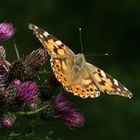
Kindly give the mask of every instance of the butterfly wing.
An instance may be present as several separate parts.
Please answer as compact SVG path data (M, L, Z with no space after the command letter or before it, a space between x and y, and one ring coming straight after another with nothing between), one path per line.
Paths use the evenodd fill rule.
M72 70L73 66L73 61L68 59L60 59L54 58L56 59L51 59L51 63L54 74L57 79L63 86L66 91L73 93L73 94L82 97L80 98L85 98L89 97L94 98L99 96L100 95L100 91L93 81L90 76L87 72L86 69L82 69L79 73L74 76L76 77L73 77L74 73Z
M74 63L73 65L73 60L75 56L74 52L70 49L63 43L59 40L58 40L47 32L40 28L32 24L29 24L29 29L33 30L33 31L37 37L43 45L46 48L48 53L51 57L51 65L56 78L63 86L66 90L70 92L83 98L91 97L92 98L98 97L100 95L100 91L105 92L109 94L119 95L131 98L132 97L132 93L120 83L102 70L89 63L85 63L85 65L81 70L81 71L75 74L72 70Z
M44 47L45 49L46 47L48 54L52 57L50 58L55 58L58 57L56 58L60 57L58 58L73 57L75 55L73 51L70 49L63 43L59 40L55 38L55 37L51 35L46 31L45 31L42 29L32 24L29 24L29 29L33 30L33 31L36 36L40 41Z
M100 90L100 91L105 92L111 95L118 95L130 98L132 97L132 93L124 86L119 82L108 74L106 73L102 70L91 64L86 62L85 66L88 72L96 85Z

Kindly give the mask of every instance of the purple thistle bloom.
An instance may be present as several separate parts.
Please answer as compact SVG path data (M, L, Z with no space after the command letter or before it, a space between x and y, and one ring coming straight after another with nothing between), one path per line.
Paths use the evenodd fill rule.
M14 80L12 83L18 88L21 84L20 80Z
M2 22L4 23L0 23L0 40L5 40L10 38L14 35L15 31L15 29L14 29L12 24L10 23Z
M15 29L14 29L12 24L10 23L2 22L4 23L0 23L0 40L5 40L10 38L14 35L15 31Z
M31 110L35 110L37 106L38 105L33 102L30 102L28 105L28 106L30 109Z
M27 57L26 58L25 62L24 62L26 66L27 66L31 67L33 71L37 71L41 65L42 65L46 62L48 57L46 49L42 48L39 48L39 49L32 51L30 55Z
M85 121L84 117L81 113L77 112L75 108L74 108L72 103L69 101L64 93L61 93L55 97L54 100L54 106L57 111L58 115L64 122L67 126L72 127L79 127L83 126Z
M56 109L58 112L69 111L75 109L72 107L72 103L68 100L67 96L63 93L61 93L57 95L54 99L54 105Z
M1 122L1 124L3 127L10 128L13 124L13 120L12 119L7 117L8 118L4 118Z
M30 101L36 99L38 95L38 86L35 82L29 81L27 82L20 82L22 83L18 85L17 83L16 87L17 85L17 91L16 96L19 100L26 101Z
M76 111L68 111L64 112L62 119L67 126L72 127L82 127L84 125L85 121L85 120L84 116L80 113Z
M3 127L8 128L12 127L12 126L14 123L16 118L14 114L12 114L8 113L7 115L3 115L2 119L1 117L1 122L0 123Z
M36 102L34 101L29 101L27 104L29 109L31 110L35 110L37 107L38 106Z

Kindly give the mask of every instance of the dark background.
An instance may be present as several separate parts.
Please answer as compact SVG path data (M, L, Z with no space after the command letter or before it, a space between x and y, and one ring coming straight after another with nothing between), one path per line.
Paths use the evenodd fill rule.
M114 140L140 140L140 89L140 80L139 82L140 74L139 56L140 46L140 0L26 0L22 1L18 0L5 0L0 2L0 22L8 21L13 23L16 30L14 38L19 50L21 57L25 56L35 49L41 46L39 42L27 27L27 23L31 22L43 28L61 40L66 44L76 53L81 52L78 27L82 27L82 36L84 53L88 61L93 64L98 66L116 78L129 88L133 92L134 96L131 100L117 96L111 96L104 94L96 99L82 99L78 97L72 96L72 94L67 94L71 99L79 110L83 113L86 119L85 127L75 130L69 129L60 121L52 121L40 124L40 122L36 130L36 135L31 139L36 140L43 140L48 130L54 130L54 137L60 137L64 140L75 140L79 139L83 140L87 139L88 140L92 139L97 140L103 139ZM16 57L13 45L13 40L11 39L1 44L6 45L7 55L7 59L12 62ZM18 133L22 133L27 129L28 125L22 124L21 122L17 122L16 127L6 131L14 131ZM97 56L94 54L103 54L107 52L110 56Z

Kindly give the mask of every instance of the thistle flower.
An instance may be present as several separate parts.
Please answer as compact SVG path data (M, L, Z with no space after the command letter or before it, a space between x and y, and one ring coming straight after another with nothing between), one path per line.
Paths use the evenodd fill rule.
M24 81L25 80L27 76L27 72L25 67L21 61L19 60L15 60L17 61L14 61L11 65L8 78L8 81L11 82L16 79L18 79L22 81Z
M16 87L11 83L9 86L4 89L1 89L0 94L0 110L1 112L5 112L6 109L6 113L9 109L10 111L14 107L12 106L14 103L15 99ZM16 108L17 110L17 107Z
M28 110L34 110L42 106L42 102L41 102L40 98L37 98L33 100L28 100L30 101L26 102L26 107L27 105Z
M58 94L54 99L54 103L53 101L55 107L57 111L61 114L62 111L62 113L66 111L71 111L76 110L72 107L72 103L68 100L67 96L63 93Z
M12 83L18 88L21 84L21 81L19 80L14 80Z
M12 24L10 23L2 22L4 23L0 23L0 40L5 40L10 38L14 35L15 31L15 29L14 29Z
M38 86L35 82L29 81L27 82L21 82L21 85L20 83L18 87L17 85L17 89L16 96L17 98L22 101L30 101L36 99L38 95Z
M13 120L11 118L7 117L6 117L2 119L1 124L2 126L8 128L12 126L13 124Z
M72 103L68 100L65 94L61 93L55 97L54 100L54 106L56 110L58 115L64 122L67 126L72 127L79 127L83 126L85 121L84 117L81 113L77 112L77 110L73 107Z
M16 118L14 114L8 113L7 114L2 116L0 124L4 127L9 128L14 124Z
M29 101L27 104L29 109L31 110L35 110L37 107L37 103L33 101Z
M47 60L48 57L46 49L42 48L44 49L40 48L36 50L35 50L27 57L26 58L25 62L24 62L26 66L27 66L31 67L33 71L34 71L38 70L39 66L44 64Z
M64 114L61 116L63 116L62 119L67 126L72 127L82 127L84 125L85 121L84 116L80 113L76 111L67 111L62 113Z
M29 80L33 79L33 78L35 75L34 76L32 70L25 66L22 61L18 60L17 60L15 61L11 64L9 73L8 80L9 83L16 79L18 79L22 81Z

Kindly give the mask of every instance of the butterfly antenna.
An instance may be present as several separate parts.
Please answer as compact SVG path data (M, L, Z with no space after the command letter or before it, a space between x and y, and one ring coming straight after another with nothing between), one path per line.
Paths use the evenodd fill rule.
M107 53L103 53L105 54L86 54L86 56L108 56L110 54Z
M110 54L107 53L103 53L105 54L92 54L95 56L108 56Z
M19 52L17 46L15 42L15 40L13 40L15 50L16 54L18 60L20 60L20 57Z
M81 31L81 27L79 27L79 36L81 49L81 53L83 53L83 47L82 36Z

